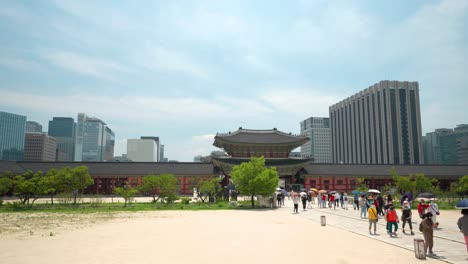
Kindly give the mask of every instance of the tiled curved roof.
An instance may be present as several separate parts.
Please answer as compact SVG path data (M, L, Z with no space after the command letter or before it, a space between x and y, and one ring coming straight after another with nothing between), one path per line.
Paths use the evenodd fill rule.
M306 136L296 135L290 134L279 131L277 129L263 130L254 130L238 128L240 129L232 133L224 134L217 134L215 138L215 147L217 140L222 140L227 142L238 143L261 144L287 144L296 143L310 139Z

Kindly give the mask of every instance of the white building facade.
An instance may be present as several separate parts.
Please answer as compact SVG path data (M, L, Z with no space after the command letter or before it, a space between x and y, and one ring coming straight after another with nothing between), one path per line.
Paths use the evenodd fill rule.
M310 140L301 146L301 156L306 157L313 158L315 162L320 163L332 163L332 151L331 132L329 118L327 117L311 117L301 122L300 123L300 131L301 135L309 136Z
M127 139L127 158L135 162L159 162L158 158L159 150L158 145L156 141L152 139Z

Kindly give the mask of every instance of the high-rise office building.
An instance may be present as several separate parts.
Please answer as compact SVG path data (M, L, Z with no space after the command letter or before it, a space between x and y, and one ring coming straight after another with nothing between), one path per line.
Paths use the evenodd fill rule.
M139 138L144 139L150 139L155 141L157 148L157 161L159 162L161 161L160 156L160 144L159 137L149 136L142 136Z
M27 121L26 124L26 133L31 132L37 132L42 133L42 125L37 122L33 121Z
M153 139L143 139L143 136L142 139L127 139L127 158L135 162L158 162L158 154L159 150L156 141Z
M111 160L114 152L115 136L113 131L101 119L86 116L83 112L78 114L75 138L75 161L100 161Z
M160 162L168 162L168 158L165 157L164 150L165 146L161 144L160 147L160 151L159 149L160 153L159 158L160 158Z
M315 162L320 163L332 163L332 155L331 132L329 118L325 117L311 117L301 122L300 123L300 134L307 136L311 139L301 146L301 156L311 158L313 158Z
M0 160L23 160L24 156L24 147L26 124L26 116L19 115L0 111Z
M468 125L464 124L465 125L457 125L457 127L453 129L437 129L433 132L427 133L424 137L424 153L426 164L456 165L468 164Z
M25 161L56 161L56 150L57 148L56 143L56 139L44 133L34 132L30 132L25 134L24 158Z
M76 124L73 118L67 117L53 117L53 120L49 121L48 131L48 135L54 137L57 143L57 161L74 161L75 147L75 136Z
M333 157L333 162L340 163L394 164L424 164L424 158L422 149L422 139L418 82L382 81L330 107L330 119L332 135Z

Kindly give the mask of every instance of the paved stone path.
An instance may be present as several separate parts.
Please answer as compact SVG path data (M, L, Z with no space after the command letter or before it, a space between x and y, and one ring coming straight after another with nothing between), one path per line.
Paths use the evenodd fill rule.
M312 209L302 210L302 204L299 204L299 210L298 217L303 217L315 222L320 225L320 216L326 216L326 228L333 227L345 230L392 245L400 247L414 252L414 239L423 239L423 235L418 229L420 220L417 211L413 209L413 217L412 222L415 235L403 234L401 230L402 223L400 222L397 237L390 237L386 232L385 227L386 223L384 219L379 219L377 226L377 235L370 235L368 231L368 219L360 219L360 211L353 210L353 205L349 205L348 211L341 208L331 209L327 208L323 209L317 208L315 203ZM441 228L434 230L434 248L435 258L448 263L461 264L468 264L468 255L463 236L456 225L457 219L462 216L459 211L442 211L437 220L440 224ZM282 212L292 214L293 210L292 200L286 200L285 205L277 209ZM406 226L404 230L408 231L410 227ZM399 216L401 216L401 212L397 209Z

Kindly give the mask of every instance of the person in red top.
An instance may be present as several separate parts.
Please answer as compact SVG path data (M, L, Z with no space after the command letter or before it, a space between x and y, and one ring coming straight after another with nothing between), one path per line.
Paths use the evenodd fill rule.
M329 206L331 209L331 205L335 206L334 207L335 210L336 208L335 200L335 196L336 195L332 194L331 193Z
M396 232L398 229L398 225L399 221L397 213L393 205L390 205L390 206L385 215L385 218L387 222L387 225L388 231L391 237L393 236L397 236ZM394 227L394 231L392 232L393 227Z
M423 219L423 215L426 213L426 209L429 207L428 203L427 205L423 199L421 199L418 205L417 210L418 208L418 213L421 219Z

